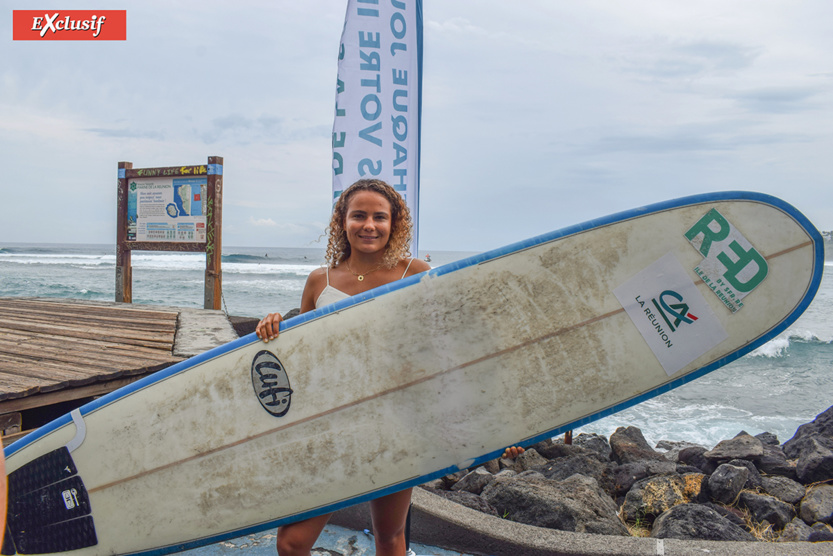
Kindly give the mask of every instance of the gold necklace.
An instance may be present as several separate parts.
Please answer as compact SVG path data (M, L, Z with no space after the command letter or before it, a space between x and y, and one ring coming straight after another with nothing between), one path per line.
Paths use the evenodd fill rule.
M348 261L346 264L348 270L355 276L356 276L358 281L363 281L365 276L381 268L382 264L380 264L368 271L362 274L357 273L352 270L350 266Z

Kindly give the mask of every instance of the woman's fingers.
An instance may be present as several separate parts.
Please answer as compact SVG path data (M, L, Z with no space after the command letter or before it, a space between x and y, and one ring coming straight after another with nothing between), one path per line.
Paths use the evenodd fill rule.
M513 459L520 455L520 454L524 453L525 449L521 447L513 446L506 448L502 456L504 458Z
M265 342L277 338L279 331L279 326L282 319L281 315L278 313L271 313L261 320L258 324L255 331L258 337Z

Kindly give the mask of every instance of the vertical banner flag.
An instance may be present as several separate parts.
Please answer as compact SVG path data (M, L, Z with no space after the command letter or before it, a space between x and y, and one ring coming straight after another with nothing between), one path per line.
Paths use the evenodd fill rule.
M422 52L422 0L349 0L339 52L335 114L332 138L333 154L333 204L347 186L362 178L377 178L386 181L404 197L411 213L414 224L412 255L417 256L419 182Z

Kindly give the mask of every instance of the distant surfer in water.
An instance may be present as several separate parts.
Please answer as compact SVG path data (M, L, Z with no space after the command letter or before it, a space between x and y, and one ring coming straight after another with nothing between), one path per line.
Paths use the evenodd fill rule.
M347 188L336 203L328 230L329 235L326 257L327 266L315 270L309 275L302 295L300 312L304 313L386 284L431 269L427 263L410 256L412 222L408 208L401 196L390 186L381 180L362 179ZM405 524L411 497L411 488L381 497L370 502L377 556L406 556ZM326 514L278 528L277 548L279 556L308 556L331 514ZM277 338L282 316L272 312L257 324L256 333L265 342Z

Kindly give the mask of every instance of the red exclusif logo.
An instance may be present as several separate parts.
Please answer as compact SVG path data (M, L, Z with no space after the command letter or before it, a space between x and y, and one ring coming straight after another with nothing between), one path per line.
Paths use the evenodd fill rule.
M126 40L126 10L65 10L61 11L45 10L13 10L13 40Z

